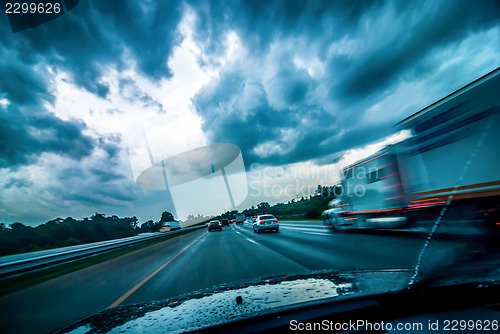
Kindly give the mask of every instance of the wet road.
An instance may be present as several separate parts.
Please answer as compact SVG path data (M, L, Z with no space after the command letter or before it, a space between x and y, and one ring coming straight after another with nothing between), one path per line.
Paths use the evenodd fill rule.
M45 282L0 298L0 333L47 333L109 307L164 299L200 289L207 289L227 283L239 284L268 275L301 273L305 271L326 269L343 270L375 268L411 268L424 242L422 238L400 236L347 233L332 233L324 229L321 221L281 221L279 233L254 233L250 225L232 225L219 232L208 232L204 229L185 234L169 240ZM464 240L433 240L426 253L423 269L428 270L449 264L461 257L464 250L470 250L472 244Z

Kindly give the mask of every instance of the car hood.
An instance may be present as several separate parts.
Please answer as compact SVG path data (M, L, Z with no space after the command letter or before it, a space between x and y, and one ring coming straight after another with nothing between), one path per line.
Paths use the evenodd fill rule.
M354 294L371 293L379 293L398 290L406 286L411 271L406 269L370 270L343 272L322 272L261 278L250 283L219 287L206 291L196 292L173 299L152 303L123 306L107 310L85 319L64 329L59 333L140 333L149 332L174 333L191 331L292 307L300 307L309 304L328 301L330 299Z

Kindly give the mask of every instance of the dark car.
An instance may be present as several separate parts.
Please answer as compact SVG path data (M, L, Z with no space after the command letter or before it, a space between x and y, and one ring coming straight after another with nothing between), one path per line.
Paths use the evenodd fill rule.
M208 231L210 232L214 230L218 230L221 231L222 229L222 225L220 221L216 220L212 221L211 220L208 224Z
M222 219L222 226L229 226L229 222L228 219Z

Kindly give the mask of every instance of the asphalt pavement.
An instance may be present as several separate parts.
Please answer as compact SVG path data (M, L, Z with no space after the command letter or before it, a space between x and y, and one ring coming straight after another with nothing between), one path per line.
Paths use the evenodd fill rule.
M0 297L0 333L47 333L107 308L128 304L150 302L178 296L192 291L217 289L226 284L243 284L260 277L301 273L308 271L329 269L338 270L412 268L426 239L412 236L348 233L333 233L323 227L321 221L280 221L280 232L254 233L250 225L232 225L220 231L209 232L205 229L197 230L72 273L64 275L26 289ZM479 246L461 238L460 240L433 240L425 252L422 270L427 271L436 270L457 261L467 252Z

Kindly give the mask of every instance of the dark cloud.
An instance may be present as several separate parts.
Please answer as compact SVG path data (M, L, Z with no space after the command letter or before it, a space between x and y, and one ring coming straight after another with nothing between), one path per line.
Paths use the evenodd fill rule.
M228 29L234 30L241 36L245 37L244 42L251 52L256 55L267 49L272 41L277 37L292 36L307 36L311 40L319 39L340 37L354 25L365 12L379 5L382 1L363 0L357 1L290 1L286 0L262 1L246 0L242 1L191 1L190 5L194 7L198 16L196 35L204 44L207 52L219 53L223 47L220 42Z
M175 1L143 2L114 0L116 1L84 1L63 16L40 26L17 33L4 33L0 40L5 48L16 50L17 55L25 65L34 64L41 60L48 65L52 65L71 74L76 83L91 92L103 97L107 95L109 88L99 81L103 70L108 65L113 65L119 69L123 67L124 62L135 61L140 72L152 78L157 79L170 76L167 60L171 54L173 46L179 41L175 32L181 16L181 2ZM8 20L4 17L0 22L1 31L9 31Z
M3 185L4 190L5 189L13 188L25 188L29 187L33 185L32 181L28 179L20 177L12 177L8 179L7 179Z
M134 186L134 182L129 176L118 153L120 151L115 138L106 138L101 140L99 149L107 153L107 156L101 156L86 160L81 163L65 166L57 173L57 177L60 183L53 186L52 193L60 199L55 202L68 201L74 201L78 205L85 205L91 208L97 208L105 206L111 207L117 204L123 204L137 198L138 189ZM64 187L64 185L71 185L71 187Z
M476 3L463 0L443 1L311 1L269 0L210 1L202 0L181 1L83 0L70 12L46 24L14 34L10 33L9 22L4 14L0 19L0 46L0 97L9 103L0 105L0 168L9 168L13 172L3 180L4 189L34 189L38 185L20 171L24 165L35 164L43 153L53 154L67 165L51 170L53 181L46 191L53 196L47 205L67 202L79 207L80 212L137 201L144 210L159 207L159 195L147 196L135 187L121 159L122 138L110 136L94 138L86 134L88 129L80 120L61 120L44 107L55 102L52 89L53 72L65 72L76 85L102 98L108 98L111 87L103 79L103 75L110 67L119 71L133 67L141 74L154 82L171 77L167 62L181 38L177 30L184 8L191 8L196 15L194 36L204 55L203 64L220 66L220 56L227 51L226 38L229 31L237 33L246 53L242 59L228 59L215 80L204 86L193 100L210 142L226 142L238 145L248 166L253 162L276 165L313 159L326 163L335 158L335 153L372 142L391 133L391 126L406 113L414 112L413 105L389 109L381 102L404 82L417 82L441 72L440 83L424 82L435 89L428 99L438 98L485 73L476 73L499 66L479 57L482 48L498 49L498 40L485 40L465 57L476 56L457 65L443 66L462 42L470 36L500 25L500 6L497 0L486 0ZM164 112L163 107L132 79L118 82L120 96L132 102L141 101L146 108ZM118 106L108 110L108 115L122 113ZM444 50L451 54L442 58L435 56ZM366 111L381 103L381 110Z
M90 155L80 160L73 159L64 154L47 155L43 161L37 161L36 170L42 170L41 174L32 172L29 167L21 166L10 169L10 173L6 174L2 177L2 188L4 196L0 196L4 208L10 208L14 207L23 218L23 222L31 224L38 224L46 220L54 218L54 214L65 216L87 216L97 211L108 210L114 214L117 206L126 207L131 202L136 201L143 192L135 186L133 179L129 177L127 169L123 168L123 157L120 153L120 137L106 136L99 139ZM18 219L16 214L11 214L8 210L2 213L2 219ZM14 206L31 201L29 210ZM42 182L35 178L40 175L44 176Z
M402 22L408 22L408 27L402 26L396 27L402 33L385 40L383 36L379 37L380 43L377 47L364 53L362 59L344 75L345 81L339 93L362 97L385 88L410 70L412 66L436 48L445 48L448 44L466 37L471 31L487 29L500 22L500 1L484 1L479 4L472 4L466 1L436 1L432 7L427 6L424 11L419 12L417 4L409 5L404 12L398 15ZM420 71L415 74L420 76L430 72L435 67L429 66L426 71ZM412 22L415 16L419 17L417 22Z
M279 152L268 156L269 163L274 158L276 163L333 149L340 149L339 145L309 147L307 141L324 137L333 131L357 131L341 113L349 112L349 119L359 116L363 108L404 77L424 75L435 68L434 64L423 63L422 59L435 50L461 39L472 31L487 29L499 22L499 4L494 1L483 1L480 6L461 1L430 3L389 1L188 1L197 15L195 36L208 55L217 55L225 51L224 39L229 30L235 30L252 59L258 59L263 65L274 43L293 43L300 39L297 49L282 50L280 61L270 65L276 67L267 82L243 76L237 66L224 72L216 87L207 88L195 99L198 110L205 120L206 130L213 132L213 140L232 142L241 146L251 161L259 158L254 149L267 141L274 141L282 146ZM156 80L171 76L167 61L179 39L176 32L183 7L182 2L89 1L81 3L64 16L33 29L0 37L3 44L1 73L12 79L1 83L5 97L19 104L32 104L51 99L42 69L34 72L31 65L42 63L67 71L78 85L103 98L108 95L109 88L101 79L103 70L108 64L120 69L129 61L136 62L140 72ZM321 81L310 77L305 69L299 69L292 63L295 52L307 55L308 48L326 67ZM67 154L77 157L88 153L90 146L84 139L77 146L70 140L52 141L48 139L42 144L52 151L69 150ZM329 55L329 47L347 36L367 45L360 54L352 56L343 54ZM129 99L138 99L162 111L162 106L129 80L120 82L120 91L130 90ZM19 149L11 148L4 160L12 162L38 150L28 139L19 139ZM227 103L243 96L255 94L250 100L259 101L257 105L241 110ZM295 129L298 143L284 143L282 130ZM356 136L349 146L356 146L368 142L369 136ZM215 110L221 105L226 105L225 113L239 116L222 118ZM12 123L5 132L29 136ZM325 107L319 99L331 100L339 105L337 110ZM385 29L372 27L373 35L362 30L367 24L389 26ZM82 125L68 123L63 128L70 132ZM249 93L244 90L251 83L257 88ZM53 137L63 135L60 129L52 132ZM385 17L395 22L383 22L379 17ZM384 126L395 120L388 116ZM399 31L386 37L383 32ZM5 19L0 22L5 29L8 23ZM317 92L320 87L325 89L320 97ZM54 128L63 126L55 120ZM234 128L244 129L235 134Z
M246 163L280 164L307 160L369 143L391 133L391 125L398 121L405 110L386 110L370 121L364 117L366 110L389 95L403 80L414 81L433 75L443 63L432 61L432 55L450 46L459 43L472 34L489 29L500 24L499 2L486 0L479 5L464 1L327 1L323 2L311 1L218 2L210 6L202 1L196 8L199 15L197 34L200 43L210 52L221 53L224 47L222 43L228 31L236 31L248 55L238 64L230 64L222 71L216 81L203 88L194 101L198 111L205 120L204 126L212 141L234 143L241 146ZM311 55L324 65L324 73L318 78L308 74L306 70L292 64L296 56L305 58L306 63ZM336 44L341 48L335 55L330 48ZM295 133L290 140L290 128ZM257 88L252 90L247 89L249 85Z
M90 137L83 135L82 131L85 127L84 123L73 121L64 121L58 118L53 114L46 111L43 106L44 103L52 103L54 98L48 91L48 83L46 79L47 72L41 69L36 69L21 61L16 56L16 52L0 47L0 78L0 97L5 99L10 103L0 110L0 167L12 167L32 161L43 152L55 152L78 159L89 154L94 146L94 141Z
M10 53L0 51L0 76L3 80L0 80L0 91L3 98L7 98L13 102L20 105L27 104L33 104L39 101L40 97L47 93L46 83L43 77L39 77L39 73L35 72L31 66L22 63L15 59L17 55Z
M278 165L292 162L303 161L316 158L376 140L391 133L391 119L378 125L362 124L354 124L352 118L333 114L318 104L308 104L304 102L293 104L291 108L277 109L271 107L268 101L264 96L256 100L254 105L245 104L243 111L238 105L232 104L233 100L243 99L245 87L243 82L236 84L233 76L223 77L218 83L219 90L206 95L201 93L194 102L206 121L204 128L212 142L229 142L241 147L247 166L255 162L262 164ZM262 155L256 152L256 148L270 140L280 147L277 152L266 155ZM353 128L335 140L330 140L338 133L348 128ZM281 130L288 131L285 136ZM303 92L298 95L303 98ZM287 140L288 135L293 138Z
M89 155L96 145L95 141L81 132L86 126L79 122L64 121L51 114L46 114L28 117L22 114L14 108L8 108L7 113L0 112L0 167L7 168L14 168L19 165L34 162L42 152L47 152L56 153L76 159L80 159L85 156Z
M324 153L325 149L318 146L319 142L323 141L334 128L334 124L329 113L324 110L318 105L309 105L303 100L310 84L305 80L290 80L288 85L286 79L294 74L288 73L276 80L281 82L276 93L282 98L286 107L282 108L275 108L270 105L264 88L258 84L246 82L244 78L238 78L238 74L228 73L222 76L217 86L217 91L201 92L195 100L196 107L204 117L205 121L204 128L213 142L229 142L238 146L242 149L245 160L248 165L254 162L266 164L280 164L312 158L319 153ZM273 154L263 157L254 151L260 144L274 140L286 154ZM297 135L291 142L283 142L281 130L285 130L293 137ZM252 94L252 100L248 101L243 97L248 94ZM306 127L300 125L303 120L309 121ZM271 85L279 85L276 81Z
M106 135L99 138L98 139L99 147L103 150L108 154L108 157L115 158L118 154L120 151L121 136L117 135Z
M167 61L176 42L175 30L180 20L180 3L171 1L154 3L148 2L140 4L136 1L85 1L63 16L45 24L15 34L10 32L6 17L0 18L0 28L5 32L0 37L0 98L6 98L10 103L6 112L0 111L0 167L13 167L17 165L32 162L43 152L53 152L79 159L90 154L94 146L98 144L91 138L82 134L85 124L74 121L64 121L46 111L43 107L44 103L51 103L55 100L50 91L49 66L67 72L77 85L103 98L109 94L109 87L100 80L107 65L111 65L119 69L123 67L124 62L135 61L140 72L154 79L170 76ZM161 110L161 105L143 92L139 98Z

